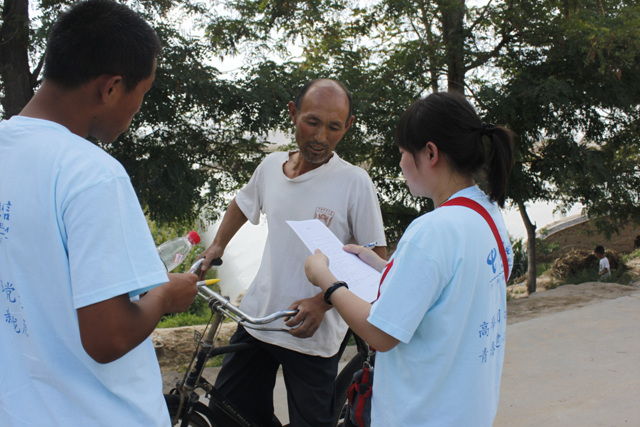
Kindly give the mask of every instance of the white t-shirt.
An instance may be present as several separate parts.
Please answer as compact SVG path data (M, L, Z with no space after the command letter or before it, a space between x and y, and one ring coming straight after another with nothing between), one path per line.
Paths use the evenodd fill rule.
M375 189L366 171L344 161L335 152L328 163L291 180L284 174L283 166L289 158L289 152L275 152L266 157L256 170L248 184L236 195L236 202L251 223L258 223L261 212L265 213L269 230L260 267L254 279L242 300L241 307L253 316L262 316L286 309L296 300L312 297L320 293L320 289L309 283L304 272L304 263L310 252L285 221L307 220L317 218L323 221L344 244L352 243L363 244L376 241L380 247L386 245L381 214ZM328 310L319 329L312 337L303 339L297 338L285 332L267 332L248 329L249 333L262 341L307 354L328 357L336 354L348 328L335 309ZM282 323L276 322L270 325L285 327Z
M379 299L374 303L368 321L401 342L391 351L376 354L372 409L372 423L373 427L410 426L458 427L463 426L491 426L496 413L504 354L506 323L506 289L503 265L495 239L487 222L475 210L459 206L447 206L435 210L418 218L407 228L385 270ZM474 185L457 193L450 198L465 196L480 203L492 216L501 235L511 269L513 257L505 225L498 208Z
M168 280L137 198L125 171L119 163L98 147L56 123L32 118L16 116L0 124L0 308L3 320L0 325L0 341L3 354L0 370L0 426L66 425L89 426L169 426L169 419L162 393L162 378L150 338L116 361L105 364L96 363L82 348L76 309L126 293L134 296Z
M602 278L606 278L610 277L610 273L611 269L610 268L610 264L608 258L605 256L599 260L599 273L601 273L606 270L607 272L600 277Z

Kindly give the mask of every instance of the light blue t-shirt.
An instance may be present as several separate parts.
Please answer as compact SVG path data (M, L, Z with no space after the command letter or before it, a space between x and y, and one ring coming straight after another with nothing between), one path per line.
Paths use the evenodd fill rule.
M504 353L506 324L506 289L503 266L491 228L480 215L467 207L446 206L417 218L406 230L386 268L379 299L373 305L368 322L401 341L393 350L376 354L372 409L372 426L377 427L400 426L406 427L417 426L451 427L468 426L480 427L492 425L497 408ZM457 193L450 198L462 196L475 200L491 214L501 235L511 268L513 257L505 226L498 208L474 185Z
M169 426L168 414L162 394L162 378L150 338L116 361L106 364L98 364L85 351L81 343L76 309L128 293L133 296L169 280L159 257L147 224L128 176L120 164L100 148L52 121L16 116L0 124L0 295L2 363L0 367L0 426L65 425L92 426Z

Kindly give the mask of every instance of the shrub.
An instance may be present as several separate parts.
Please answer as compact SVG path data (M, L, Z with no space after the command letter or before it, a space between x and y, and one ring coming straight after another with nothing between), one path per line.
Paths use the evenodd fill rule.
M536 238L536 258L537 262L552 262L554 259L554 255L560 248L560 244L557 242L553 242L545 240L546 239Z
M163 328L198 325L205 324L208 322L211 312L205 300L197 296L195 301L187 311L183 313L168 314L162 317L157 327ZM154 239L155 244L159 245L166 241L179 236L184 236L191 230L198 230L199 227L194 223L157 224L153 221L147 220ZM194 248L183 262L171 272L177 273L186 272L192 266L197 257L204 249L201 242ZM216 278L216 273L215 269L210 269L207 273L206 279Z

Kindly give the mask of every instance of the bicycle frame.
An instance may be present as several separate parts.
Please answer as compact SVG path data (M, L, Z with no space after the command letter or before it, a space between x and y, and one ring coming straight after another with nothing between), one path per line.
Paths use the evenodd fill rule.
M233 304L225 297L207 287L206 281L198 282L198 295L207 300L213 315L203 334L197 338L198 344L182 381L178 383L167 398L167 403L175 404L175 395L179 400L172 423L177 422L181 417L183 425L188 425L188 419L194 410L204 415L212 422L212 414L208 407L199 402L199 395L194 391L201 389L216 402L219 407L242 426L250 427L255 425L234 408L232 404L210 383L202 377L207 360L217 355L251 348L251 344L236 344L216 348L214 344L225 316L246 327L256 328L256 325L266 325L280 318L291 317L297 315L297 310L289 310L277 312L262 318L257 318L249 315ZM189 272L194 273L198 270L203 261L201 258L190 267ZM283 328L258 328L268 330L287 331ZM220 265L221 261L216 264Z
M252 344L233 344L220 347L214 346L224 318L228 317L245 327L281 331L286 331L286 328L266 328L259 326L268 324L280 318L291 317L297 315L297 310L280 311L261 318L257 318L249 315L233 304L225 297L207 287L204 281L198 283L198 295L208 301L212 316L202 335L196 333L197 346L183 378L169 394L164 394L172 416L172 425L181 420L181 426L188 426L192 417L205 418L208 423L215 425L212 412L208 406L199 401L200 397L195 390L202 389L213 403L240 426L247 427L257 427L259 426L238 411L219 390L202 376L207 362L213 356L254 348ZM346 398L346 393L354 372L361 368L368 353L368 345L354 334L358 351L336 378L336 390L337 406L335 425L341 426L340 413ZM195 273L204 260L200 259L193 264L188 272ZM340 355L345 350L349 334L340 347ZM220 265L222 260L214 260L213 265Z

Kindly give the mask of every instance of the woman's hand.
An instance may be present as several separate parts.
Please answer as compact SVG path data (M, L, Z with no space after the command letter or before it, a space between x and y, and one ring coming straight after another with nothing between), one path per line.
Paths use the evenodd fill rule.
M329 260L327 256L322 253L319 249L316 249L315 254L308 257L305 262L305 273L309 281L314 285L320 287L324 292L335 280L335 278L329 269Z
M364 262L378 271L382 272L387 263L387 260L383 259L372 250L359 245L352 244L348 244L343 247L345 251L356 255Z

